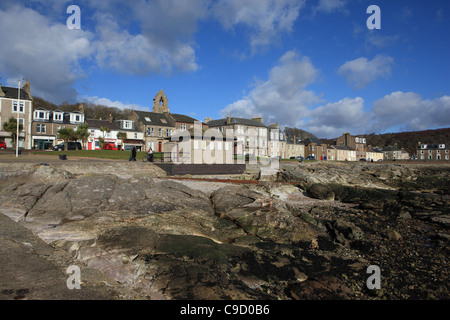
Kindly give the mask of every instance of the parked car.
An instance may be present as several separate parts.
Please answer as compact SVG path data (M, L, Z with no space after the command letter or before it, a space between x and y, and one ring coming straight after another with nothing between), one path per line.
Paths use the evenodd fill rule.
M314 156L310 156L306 157L305 161L306 160L315 160Z
M68 142L68 150L82 150L82 147L80 142ZM65 143L61 143L56 145L51 149L54 151L61 151L65 150Z
M104 150L121 150L117 147L112 143L106 143L104 146Z
M6 149L7 147L6 148L6 143L4 141L0 141L0 149Z
M293 156L289 158L291 159L295 159L301 161L305 160L304 159L304 157L300 156L294 156L296 157Z
M364 161L365 163L366 159L364 158L360 158L359 161Z

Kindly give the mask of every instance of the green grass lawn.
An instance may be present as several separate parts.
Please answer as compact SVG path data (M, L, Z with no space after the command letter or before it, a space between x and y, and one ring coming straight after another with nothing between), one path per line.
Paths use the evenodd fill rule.
M48 151L44 152L40 151L35 151L31 154L40 155L54 155L55 157L64 154L69 158L71 156L84 157L105 159L128 160L131 154L131 151L126 151L104 150L70 150L66 151ZM142 151L137 153L136 159L141 160L146 156L146 152ZM160 159L163 153L154 153L154 159Z

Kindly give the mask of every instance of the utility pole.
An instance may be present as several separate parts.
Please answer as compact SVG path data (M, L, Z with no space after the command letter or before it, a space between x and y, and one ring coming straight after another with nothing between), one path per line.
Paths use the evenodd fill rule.
M17 112L17 124L16 141L16 158L18 158L18 154L19 136L19 121L20 113L19 115L20 105L20 90L21 82L19 79L18 86L18 95Z

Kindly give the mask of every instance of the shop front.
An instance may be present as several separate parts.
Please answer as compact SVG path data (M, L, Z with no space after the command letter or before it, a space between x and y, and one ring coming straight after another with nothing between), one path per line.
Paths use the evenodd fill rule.
M33 149L42 150L47 150L52 149L52 148L56 143L56 137L54 136L32 136L32 147Z

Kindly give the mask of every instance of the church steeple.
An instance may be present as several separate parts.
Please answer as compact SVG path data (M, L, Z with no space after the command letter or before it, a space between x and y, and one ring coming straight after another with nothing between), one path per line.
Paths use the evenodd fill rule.
M168 102L168 100L163 90L160 90L157 94L153 100L153 112L158 113L169 113Z

